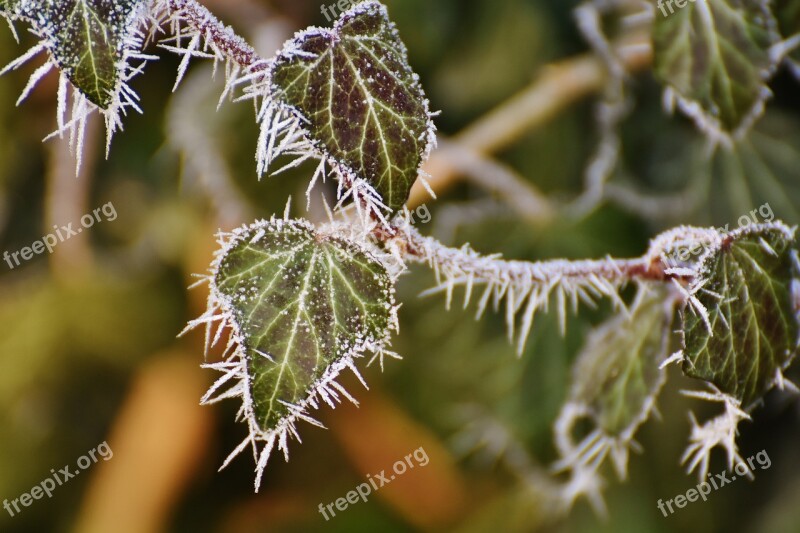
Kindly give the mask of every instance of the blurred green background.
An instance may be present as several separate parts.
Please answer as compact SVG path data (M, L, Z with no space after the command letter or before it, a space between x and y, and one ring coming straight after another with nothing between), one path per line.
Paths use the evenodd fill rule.
M445 311L443 297L417 297L435 282L431 271L416 269L400 281L401 331L393 345L405 359L364 370L369 392L348 376L344 381L363 407L322 408L317 415L330 430L301 425L302 444L292 444L290 464L273 456L259 495L252 494L253 462L246 454L220 473L215 470L245 435L244 425L234 423L237 401L201 408L198 399L217 376L203 368L203 332L176 335L205 309L205 289L185 290L209 266L217 231L282 212L290 194L295 215L303 215L309 167L258 182L253 155L258 132L249 103L226 103L215 112L224 79L198 60L177 92L171 92L179 59L163 53L132 86L141 96L144 115L129 115L106 161L100 122L90 124L83 170L77 179L65 142L40 140L55 129L56 77L48 76L19 108L14 105L36 63L0 78L0 251L17 251L59 226L111 201L119 214L12 271L0 262L0 496L11 500L107 439L115 454L14 517L0 511L1 531L470 531L645 532L678 531L800 532L800 456L797 452L800 423L797 400L774 394L743 429L740 443L745 457L766 449L774 467L712 493L707 503L694 503L665 519L656 507L656 500L673 498L698 483L678 465L689 434L688 408L704 417L713 411L681 397L678 390L697 386L674 369L659 405L662 419L649 421L638 436L644 452L631 458L629 481L620 484L609 474L607 519L596 516L584 500L562 519L543 506L535 491L482 449L470 453L458 444L476 416L495 424L544 465L555 459L551 427L566 394L571 363L589 330L609 315L607 306L571 316L565 338L554 315L540 317L521 359L506 339L503 317L492 313L474 322L474 309ZM469 242L479 251L525 260L641 255L654 234L678 224L735 225L739 216L768 202L777 216L794 225L800 221L800 120L796 83L782 70L772 85L776 98L745 147L734 153L709 156L704 139L688 120L663 113L659 87L647 68L631 79L627 92L634 109L620 125L623 153L611 180L614 189L637 195L635 201L604 200L580 217L560 213L542 223L513 210L502 194L464 178L428 204L433 218L419 229L454 246ZM572 16L573 3L560 0L392 0L387 3L430 98L440 133L449 138L530 85L547 65L590 51ZM584 173L598 139L594 110L602 94L590 94L519 138L495 156L554 203L565 203L583 192ZM268 56L297 29L325 22L318 0L210 0L203 2ZM317 510L422 445L431 461L327 522ZM19 46L8 29L0 29L0 64L6 64L35 41L23 33ZM710 472L725 468L721 453Z

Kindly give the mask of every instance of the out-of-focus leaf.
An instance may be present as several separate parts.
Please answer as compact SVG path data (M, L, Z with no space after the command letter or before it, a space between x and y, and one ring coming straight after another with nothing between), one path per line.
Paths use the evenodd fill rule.
M800 154L800 136L797 129L800 124L792 118L775 113L769 113L765 118L731 149L720 147L712 162L713 182L710 201L714 196L729 201L725 223L731 223L731 229L735 228L734 223L744 222L743 216L749 215L750 222L770 222L777 218L793 222L800 221L800 183L796 169L797 158ZM717 191L724 191L723 195L714 194Z
M698 309L688 309L683 312L684 357L683 370L686 375L713 383L722 391L735 397L747 406L762 397L774 384L783 370L791 363L798 353L799 326L792 300L792 283L796 275L797 252L793 247L795 240L794 231L782 225L753 225L723 237L718 244L708 251L701 265L701 276L692 291L694 297L707 310L708 324Z
M417 77L408 64L407 52L383 5L377 2L365 2L344 14L337 22L333 30L314 29L301 34L289 43L273 65L272 79L276 98L298 110L306 120L311 139L323 152L367 181L375 188L390 209L399 211L405 203L430 144L431 128L427 100Z
M735 132L750 125L761 112L763 103L769 94L766 84L777 64L769 49L778 41L775 20L767 2L762 0L707 0L688 3L681 9L666 1L656 10L653 37L656 76L666 85L675 90L684 110L693 116L701 127L728 132Z
M667 356L673 313L672 308L666 305L663 291L652 291L638 299L630 313L622 313L602 325L589 336L582 351L573 368L573 383L569 401L587 406L597 425L608 435L616 436L639 425L643 420L643 414L648 412L665 379L664 373L659 367Z
M740 221L749 223L770 222L778 218L792 224L800 222L800 182L797 171L797 162L800 158L800 121L773 106L748 133L729 147L720 145L709 158L708 138L693 129L659 116L649 109L633 115L626 126L625 139L625 166L609 184L606 193L615 203L645 219L662 223L664 228L686 223L700 227L715 226L735 230Z
M383 266L357 246L344 240L319 234L307 222L276 220L253 225L238 233L221 258L215 279L217 290L239 331L239 342L245 351L254 412L260 427L265 432L273 429L290 411L289 404L296 405L308 397L319 380L331 366L381 341L388 335L393 307L393 282Z
M0 285L0 320L4 325L0 339L0 403L6 406L0 418L0 423L12 438L0 439L0 492L10 493L41 478L54 464L47 463L60 455L74 433L85 432L87 426L104 423L92 418L107 409L107 405L95 403L98 393L108 386L104 383L93 383L89 389L75 389L92 382L86 375L90 367L112 383L154 350L172 343L181 326L180 287L155 280L130 280L123 282L101 275L71 280L68 284L54 283L44 276L32 275L26 279L6 280ZM73 389L75 396L84 398L79 427L74 427L77 419L63 420L57 418L66 401L63 393ZM22 272L14 271L11 276L26 275Z

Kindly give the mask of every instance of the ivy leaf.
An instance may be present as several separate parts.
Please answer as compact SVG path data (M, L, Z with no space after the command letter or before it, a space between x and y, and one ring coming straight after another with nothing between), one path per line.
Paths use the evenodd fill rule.
M764 102L770 94L766 84L776 68L776 59L770 52L772 46L778 42L775 19L767 2L763 0L706 0L686 3L681 9L673 3L665 2L657 9L653 33L655 72L657 77L676 92L683 109L692 116L702 129L727 133L734 133L748 128L762 112Z
M691 291L693 301L706 309L708 322L698 309L683 311L684 353L683 371L688 376L711 382L722 391L740 400L745 407L759 399L775 384L781 373L793 360L798 352L798 340L800 332L792 298L792 290L797 252L792 248L795 242L794 231L780 224L763 224L744 228L723 237L706 255L701 263L701 277Z
M127 40L131 38L130 22L136 10L143 0L20 0L13 2L6 0L0 5L10 17L26 20L32 24L36 33L42 37L55 62L76 88L82 92L88 100L103 109L107 109L113 104L115 92L122 76L123 56Z
M337 164L345 167L374 187L385 205L393 211L401 209L406 201L419 169L431 145L433 133L427 101L416 74L410 68L405 47L382 4L370 1L358 5L342 15L332 30L314 29L301 33L288 43L273 64L271 78L276 99L300 113L312 144Z
M236 232L220 256L212 287L213 297L219 300L234 330L247 390L245 397L251 401L253 422L261 433L280 431L305 404L309 398L314 398L335 378L341 368L352 365L352 360L366 350L380 349L388 336L395 312L392 279L381 264L358 246L342 239L320 234L307 223L299 221L273 220L246 227Z
M665 302L664 291L647 291L632 307L630 314L622 313L597 328L589 337L573 368L573 383L570 394L570 402L586 406L589 413L599 428L608 435L618 436L627 432L626 438L631 438L636 428L646 419L655 399L665 380L665 375L660 366L667 356L672 320L674 311Z

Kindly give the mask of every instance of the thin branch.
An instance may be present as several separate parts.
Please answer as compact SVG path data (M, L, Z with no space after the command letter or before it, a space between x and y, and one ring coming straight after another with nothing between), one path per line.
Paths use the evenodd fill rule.
M212 42L220 52L243 68L248 69L253 73L265 71L267 67L267 61L259 55L252 46L234 32L232 28L223 24L206 8L194 0L167 0L167 5L170 11L179 14L182 20L203 35L208 41Z
M463 144L444 141L440 138L438 142L438 150L442 157L446 157L453 164L453 168L488 191L496 193L521 217L536 223L544 223L553 219L556 214L556 209L549 200L530 183L516 173L510 168L501 163L467 148Z
M572 279L583 279L595 277L614 283L631 281L635 279L650 281L664 281L669 278L659 262L651 260L649 255L640 258L623 260L612 259L572 261L564 260L557 260L538 262L503 260L495 256L482 257L468 248L453 249L442 246L433 238L422 236L414 230L406 233L407 256L411 259L448 266L455 270L461 270L470 275L477 281L495 279L500 272L508 272L508 277L540 284L549 283L557 279L561 282L566 282Z
M452 142L459 143L478 154L487 155L507 147L535 127L541 126L581 99L605 88L608 77L607 68L603 61L594 54L587 54L545 67L540 77L519 95L506 102L452 138ZM628 71L633 72L646 68L652 63L652 52L647 34L643 32L623 38L616 46L616 53ZM452 186L460 176L458 169L446 155L435 151L424 168L425 173L433 177L428 180L433 190L438 194ZM415 207L428 200L429 195L418 182L412 190L409 207Z
M393 254L407 261L427 264L436 274L438 285L424 294L446 293L449 308L456 286L465 287L464 308L469 305L475 286L483 286L483 291L478 303L477 316L481 316L491 301L494 308L498 310L501 302L505 301L505 315L509 339L517 342L517 353L522 353L536 313L549 307L551 300L555 299L562 332L566 329L566 312L568 304L575 310L581 302L591 305L599 298L610 298L618 308L626 308L619 291L631 282L667 282L681 276L668 271L663 260L665 242L656 239L647 254L640 258L624 260L612 259L574 261L558 260L535 262L504 260L499 255L482 256L467 246L458 249L448 248L433 238L423 236L410 226L394 227L390 235L380 225L373 233L377 239L383 241Z

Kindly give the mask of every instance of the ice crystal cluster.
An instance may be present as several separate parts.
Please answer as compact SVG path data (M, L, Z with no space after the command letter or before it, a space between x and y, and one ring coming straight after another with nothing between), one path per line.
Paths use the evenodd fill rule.
M559 457L552 469L569 475L552 493L563 509L585 496L601 511L602 466L609 459L620 478L626 477L629 452L637 449L636 432L653 415L671 363L680 363L684 374L705 383L705 389L686 394L721 404L722 414L703 423L694 419L684 463L705 477L712 449L725 449L731 466L738 458L737 429L770 390L795 388L784 375L800 350L800 268L795 230L777 221L730 232L681 226L656 237L642 258L529 262L480 255L468 246L449 248L406 224L405 201L437 139L427 98L385 6L375 1L362 2L342 14L331 29L313 28L295 34L273 58L265 59L195 0L0 0L0 12L13 26L24 22L40 41L2 71L13 70L40 53L47 56L21 97L53 69L60 71L57 135L69 135L80 160L83 127L91 112L104 114L109 142L129 108L141 112L129 83L153 57L145 52L149 44L181 56L176 89L194 57L209 59L224 69L226 84L222 98L253 101L260 130L256 153L259 175L316 161L309 188L319 179L335 178L339 191L327 224L319 226L288 216L255 222L219 236L219 250L203 280L209 287L208 311L188 327L206 327L207 346L224 345L223 357L204 366L222 374L202 400L204 404L237 397L248 434L224 464L250 448L256 463L256 491L274 450L288 458L289 440L300 440L299 421L317 425L313 410L356 399L338 383L346 369L361 378L358 367L369 353L374 360L392 356L390 335L398 329L394 284L412 262L428 265L437 278L431 293L444 292L449 306L457 287L463 288L465 308L476 296L478 317L490 306L505 314L509 337L521 354L539 312L554 309L566 331L567 309L609 298L616 314L589 335L575 365L567 398L553 431ZM762 1L710 0L690 3L681 12L653 23L654 66L670 97L717 140L733 139L756 120L768 96L765 84L781 60L792 61L792 43L779 35L797 29ZM602 41L592 1L582 8L582 25L614 70L615 58ZM574 429L581 420L589 420L591 431L577 440ZM279 157L287 166L273 168Z
M141 112L136 94L127 83L141 71L143 62L155 58L143 53L144 37L141 21L148 16L148 3L141 0L77 0L73 1L33 0L4 0L0 5L0 13L10 21L24 21L30 24L30 29L41 41L2 70L0 74L17 68L42 53L49 55L47 61L33 73L19 100L23 101L38 82L53 69L60 71L58 97L58 128L54 135L68 134L80 162L86 121L90 114L101 111L105 118L108 144L116 131L122 128L122 118L129 109Z
M242 401L240 416L249 426L249 435L231 457L250 444L259 455L256 488L274 445L288 457L288 436L299 438L295 422L303 420L319 425L308 413L322 402L333 407L343 399L358 403L336 380L343 370L350 369L363 381L354 362L367 351L381 357L387 348L389 332L397 327L393 280L383 265L368 251L334 234L322 233L307 222L288 219L275 219L259 222L219 236L221 247L215 258L208 280L211 295L207 314L189 326L204 324L215 337L230 330L227 349L222 362L205 365L224 374L203 397L204 404L238 396ZM258 442L264 443L262 451L257 452Z

